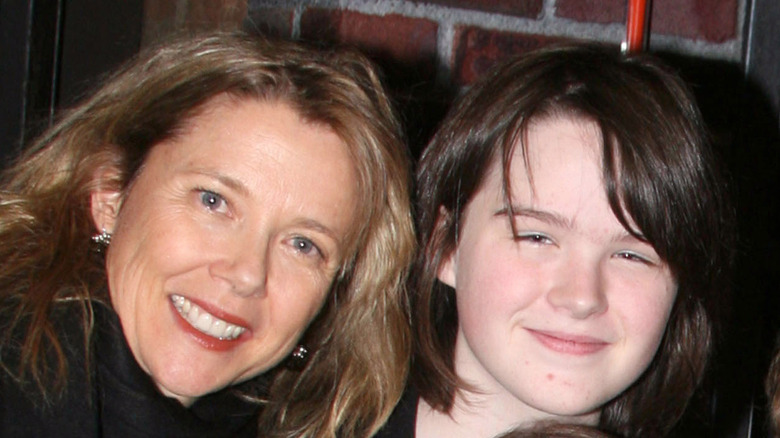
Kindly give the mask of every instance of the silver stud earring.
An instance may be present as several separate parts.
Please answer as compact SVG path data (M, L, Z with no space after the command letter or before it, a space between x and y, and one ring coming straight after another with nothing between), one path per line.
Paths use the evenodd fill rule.
M285 367L291 370L296 371L301 371L306 365L308 358L309 352L307 348L303 345L299 345L293 349L290 355L287 359L285 363Z
M92 241L98 246L98 251L107 248L110 244L111 239L112 235L103 228L100 233L96 234L91 237Z

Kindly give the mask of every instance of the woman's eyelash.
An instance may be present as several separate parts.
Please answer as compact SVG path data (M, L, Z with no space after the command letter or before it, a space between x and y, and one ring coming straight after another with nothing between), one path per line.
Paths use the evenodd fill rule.
M198 189L199 193L200 201L207 209L215 211L223 207L226 202L223 196L213 191L200 188L202 189Z
M303 237L296 237L292 239L292 243L294 247L297 251L306 255L311 255L313 251L319 256L323 256L322 252L319 248L314 242L307 238Z

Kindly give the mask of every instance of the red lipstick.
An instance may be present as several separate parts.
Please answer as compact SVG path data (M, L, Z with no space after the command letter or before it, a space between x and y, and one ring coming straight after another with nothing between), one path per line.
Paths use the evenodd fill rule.
M198 330L187 321L183 317L176 308L171 300L168 301L172 312L174 320L179 328L205 349L216 351L228 351L236 347L251 336L249 329L245 330L240 336L234 339L220 339L206 334ZM187 298L209 313L231 324L247 328L249 325L246 321L233 315L229 315L205 303Z

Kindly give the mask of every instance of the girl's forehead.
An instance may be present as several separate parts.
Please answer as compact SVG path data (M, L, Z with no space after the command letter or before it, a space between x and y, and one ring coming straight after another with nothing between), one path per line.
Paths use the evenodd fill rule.
M507 154L498 154L491 162L489 172L499 172L501 176L514 184L532 182L539 177L555 170L566 170L575 171L580 170L585 166L591 166L603 174L603 146L602 137L598 124L588 118L564 114L553 114L531 119L518 135ZM565 173L557 175L558 179L568 177Z

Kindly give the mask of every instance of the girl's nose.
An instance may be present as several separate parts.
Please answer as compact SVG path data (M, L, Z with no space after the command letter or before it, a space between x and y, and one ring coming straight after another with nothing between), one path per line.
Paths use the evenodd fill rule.
M573 318L584 319L592 315L603 313L608 307L604 277L599 263L570 263L561 273L561 280L554 282L547 294L547 300L553 307L569 312Z

